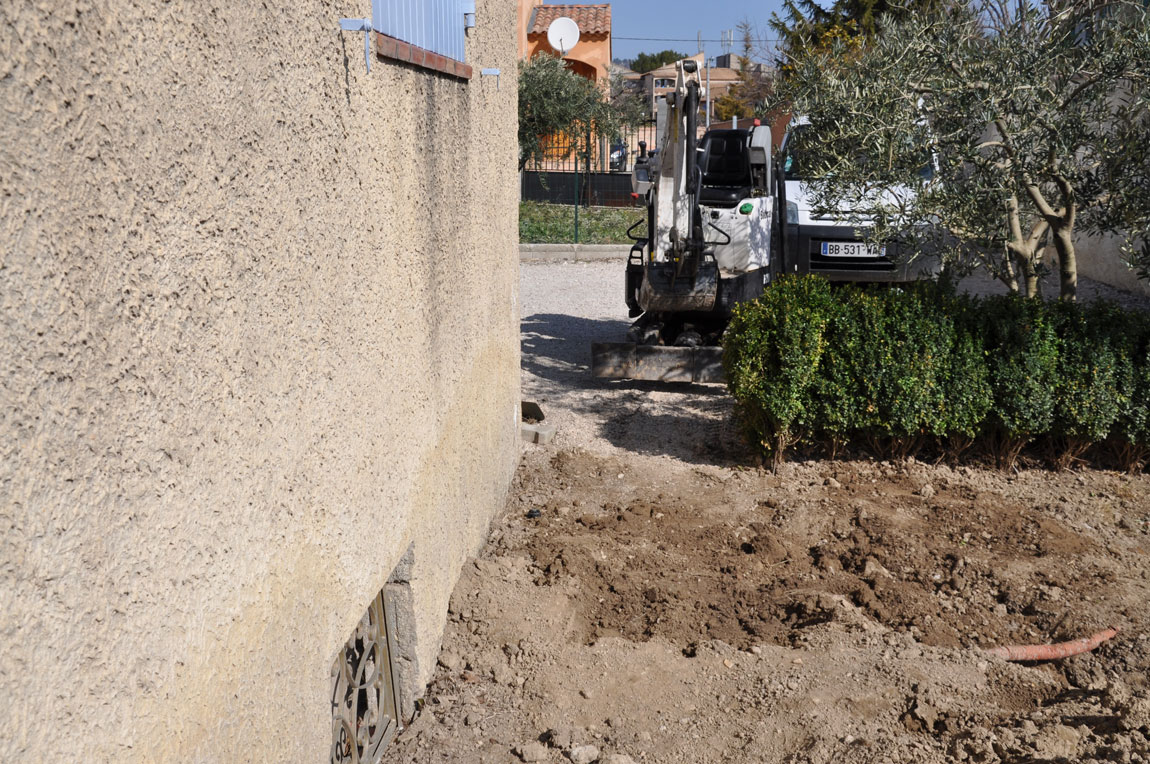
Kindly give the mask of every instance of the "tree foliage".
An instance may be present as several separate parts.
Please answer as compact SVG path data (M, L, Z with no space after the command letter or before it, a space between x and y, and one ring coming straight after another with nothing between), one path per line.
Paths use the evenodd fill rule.
M850 209L881 239L901 238L960 264L982 264L1013 289L1034 295L1046 244L1052 243L1058 256L1062 298L1075 299L1077 279L1075 232L1150 232L1150 113L1146 110L1150 82L1150 34L1146 9L1139 0L1112 0L1106 12L1090 11L1078 3L1000 1L974 7L956 2L943 14L909 13L903 18L882 17L881 32L847 59L845 42L835 41L828 47L803 44L788 50L789 71L780 94L811 121L801 148L809 174L822 179L811 183L819 210ZM1144 250L1143 268L1150 271L1150 253Z
M571 71L561 59L547 54L541 54L519 64L518 112L519 168L542 158L547 137L568 132L583 144L581 150L588 150L591 141L600 136L614 137L633 116L630 111L622 110L612 104L610 94L594 82Z
M638 73L645 73L656 69L684 58L687 56L682 53L669 49L654 53L639 53L632 62L631 69Z
M866 40L877 34L884 19L902 19L915 10L926 12L937 9L941 4L940 0L835 0L829 8L825 8L816 0L783 0L781 14L773 13L768 25L779 37L781 50L785 57L788 51L814 47L828 47L836 41L849 43L849 47L858 47Z
M1125 181L1111 190L1108 208L1111 214L1111 221L1118 229L1128 232L1124 248L1128 263L1142 279L1150 281L1150 180L1150 141L1146 138L1150 130L1150 87L1146 86L1145 78L1150 75L1150 65L1144 60L1142 87L1132 86L1133 103L1123 119L1116 121L1112 136L1116 149L1114 153L1124 159L1124 167L1114 168ZM1148 47L1144 37L1141 43L1143 52Z
M627 81L624 75L618 72L613 72L609 79L609 94L608 99L615 114L616 120L623 126L634 127L648 119L650 110L646 97L638 87Z
M752 25L747 21L741 21L738 26L742 42L741 54L737 58L739 79L722 96L715 100L715 117L719 120L728 120L733 117L746 118L753 117L771 94L773 86L772 80L761 66L755 64L752 58L754 51L754 35Z

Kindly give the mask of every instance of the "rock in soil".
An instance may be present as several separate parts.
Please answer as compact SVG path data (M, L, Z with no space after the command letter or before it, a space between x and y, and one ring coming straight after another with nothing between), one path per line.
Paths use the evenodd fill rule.
M568 757L573 764L591 764L599 759L599 749L592 745L581 745L570 749L567 753Z
M549 756L547 748L541 743L537 741L534 741L523 744L515 749L516 755L524 762L538 762L545 761Z

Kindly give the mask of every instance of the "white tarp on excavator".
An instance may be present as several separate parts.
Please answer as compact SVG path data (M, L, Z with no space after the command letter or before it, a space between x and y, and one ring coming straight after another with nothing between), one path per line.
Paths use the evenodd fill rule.
M738 208L726 210L710 210L711 214L718 212L717 218L704 213L704 219L709 220L731 238L730 243L724 244L725 238L708 225L706 234L707 242L715 242L714 255L722 277L729 277L768 267L770 263L774 197L758 197L744 201ZM740 209L749 203L753 207L749 214L743 214Z

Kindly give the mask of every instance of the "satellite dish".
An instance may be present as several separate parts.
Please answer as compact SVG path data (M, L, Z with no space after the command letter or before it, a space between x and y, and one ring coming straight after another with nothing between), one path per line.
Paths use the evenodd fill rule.
M547 38L551 47L559 52L564 56L577 44L580 38L580 33L577 23L569 17L559 17L548 26Z

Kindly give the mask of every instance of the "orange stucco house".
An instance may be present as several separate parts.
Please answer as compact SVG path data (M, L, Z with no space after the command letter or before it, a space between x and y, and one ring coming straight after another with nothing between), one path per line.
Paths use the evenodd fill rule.
M610 4L588 5L544 5L542 0L518 0L518 29L519 35L518 52L521 59L530 58L542 52L558 55L560 51L555 51L548 43L547 32L549 26L556 18L565 17L573 19L581 30L578 44L564 56L571 70L606 87L608 82L611 59L611 8Z

